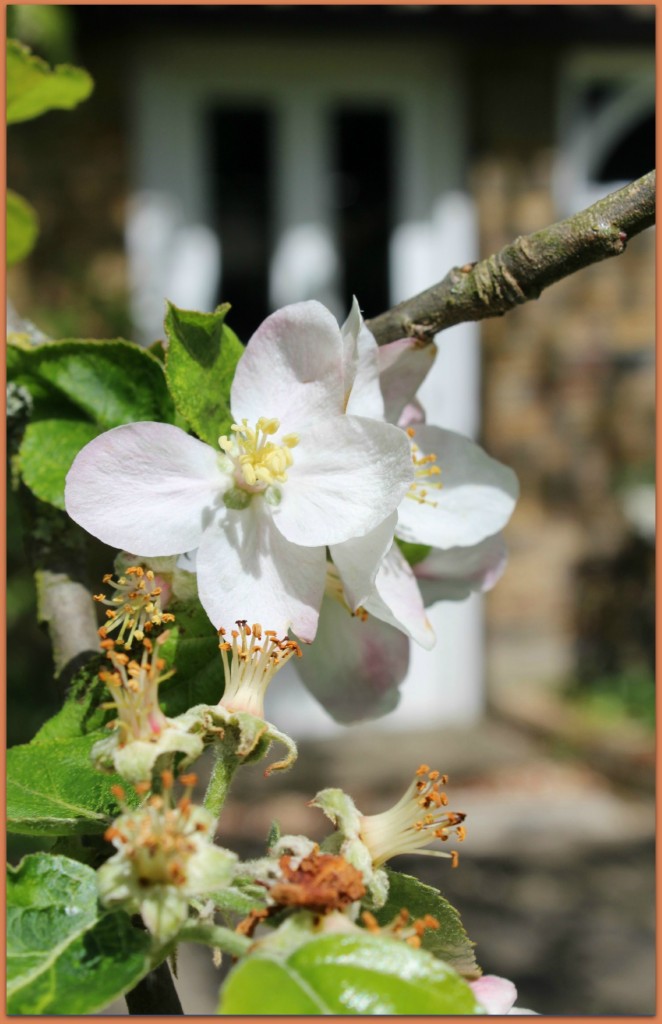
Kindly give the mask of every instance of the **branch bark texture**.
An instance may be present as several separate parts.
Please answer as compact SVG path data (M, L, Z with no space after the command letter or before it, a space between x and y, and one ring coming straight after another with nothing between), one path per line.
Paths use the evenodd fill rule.
M585 210L532 234L519 237L497 253L479 262L451 269L441 282L366 322L380 345L407 336L430 342L435 334L459 323L500 316L516 306L537 298L546 287L591 264L622 253L629 239L655 223L655 170L640 179L600 200Z

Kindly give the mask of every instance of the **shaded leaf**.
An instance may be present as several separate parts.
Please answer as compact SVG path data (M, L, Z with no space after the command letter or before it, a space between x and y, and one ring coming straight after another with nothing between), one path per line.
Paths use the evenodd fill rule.
M458 912L441 894L438 890L421 882L413 877L387 868L389 891L387 903L378 912L373 912L380 925L388 925L404 907L409 911L412 919L421 918L430 913L441 924L438 930L429 929L424 932L421 946L435 956L449 964L459 973L470 978L480 977L481 972L474 955L474 943L468 938Z
M6 97L8 125L34 118L52 109L72 109L91 94L93 87L93 80L85 70L65 64L52 68L42 59L32 54L28 47L15 40L7 40Z
M6 199L6 220L7 264L12 265L22 260L31 252L38 234L38 218L35 210L24 198L11 190L7 190Z
M185 418L201 439L216 447L219 436L228 431L232 422L230 407L230 390L236 366L243 352L243 347L235 334L224 322L229 305L220 306L213 314L182 310L169 303L165 321L165 329L169 344L166 355L166 375L178 412Z
M477 1014L481 1011L468 985L449 967L422 950L415 950L401 942L372 935L339 934L312 939L281 959L257 954L246 958L230 975L221 993L219 1012L223 1014L271 1014L370 1015Z
M8 1013L13 1014L81 1014L94 1012L135 985L150 969L148 954L149 941L146 933L132 927L129 917L122 912L106 913L98 907L95 872L89 867L66 857L39 853L26 856L16 868L9 867L7 894L7 967Z
M169 717L174 717L199 704L217 705L223 693L224 682L218 634L198 601L171 605L169 609L175 613L176 621L170 637L160 652L168 663L176 669L175 675L160 686L159 697L162 708Z

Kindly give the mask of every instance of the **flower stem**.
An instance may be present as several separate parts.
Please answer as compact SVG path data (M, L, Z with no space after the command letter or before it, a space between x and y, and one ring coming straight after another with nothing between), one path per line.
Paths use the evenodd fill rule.
M215 744L215 760L204 800L204 807L217 818L218 818L225 802L233 776L241 762L236 752L236 737L226 732L225 738Z
M198 924L188 923L180 933L178 939L197 942L216 947L236 957L245 954L252 944L252 940L228 928L212 924Z

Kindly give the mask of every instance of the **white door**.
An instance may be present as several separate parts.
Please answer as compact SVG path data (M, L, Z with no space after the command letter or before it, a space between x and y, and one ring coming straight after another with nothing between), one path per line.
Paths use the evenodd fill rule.
M236 303L229 320L245 339L270 309L305 298L320 298L342 321L354 291L368 317L436 282L453 265L477 258L474 207L464 184L463 82L453 54L438 44L371 41L369 47L352 40L223 38L156 42L138 57L133 117L134 187L127 230L136 328L145 341L161 336L164 298L187 308L212 309L221 299ZM466 603L438 605L430 612L439 640L432 653L414 649L399 708L380 723L386 729L472 721L483 711L482 601L475 596ZM479 421L479 358L477 325L461 325L438 337L440 354L421 394L430 422L475 436ZM328 734L336 727L295 681L284 687L279 680L267 700L272 717L294 735Z

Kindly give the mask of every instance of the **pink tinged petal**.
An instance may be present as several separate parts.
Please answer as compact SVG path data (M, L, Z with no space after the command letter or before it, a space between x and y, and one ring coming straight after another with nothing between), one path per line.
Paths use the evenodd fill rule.
M489 1015L505 1015L509 1013L514 1004L517 997L517 991L515 985L507 979L492 975L485 975L476 980L469 982L471 988L476 998L482 1005Z
M252 336L237 366L231 390L231 406L235 419L246 418L252 426L261 417L278 418L284 432L297 432L301 424L342 413L344 404L342 365L342 343L340 329L334 317L321 303L312 300L287 306L268 317Z
M314 639L326 575L326 553L324 548L301 547L286 540L275 527L261 497L257 496L246 510L229 511L206 531L197 552L198 591L201 603L215 626L232 628L237 619L247 619L249 624L260 623L264 629L273 629L282 637L291 628L306 644Z
M445 551L433 549L427 557L413 567L426 607L439 600L463 600L473 592L484 592L490 590L503 574L507 560L507 551L502 535L498 534L473 546L451 548Z
M434 362L438 351L434 344L427 344L413 338L404 338L379 347L378 354L380 369L380 381L385 407L385 414L388 422L398 423L405 406L411 402Z
M290 541L307 546L339 544L354 537L363 537L376 527L397 508L407 491L412 478L412 466L406 434L398 428L373 420L352 416L340 416L307 428L294 452L294 464L288 470L288 480L282 487L282 501L275 511L274 520L281 533Z
M384 420L384 402L380 386L380 375L378 347L373 335L364 324L356 298L354 297L350 314L341 329L343 341L343 362L345 381L345 411L349 414Z
M397 421L398 425L404 428L411 426L415 427L421 424L425 423L426 418L425 411L419 400L415 398L406 404Z
M413 571L401 553L398 546L394 544L382 564L376 578L375 589L372 594L364 603L364 608L372 615L408 634L425 649L430 649L434 646L436 639L433 629L427 617L420 592Z
M368 598L374 587L376 575L383 560L393 542L394 530L397 523L397 512L393 512L384 521L362 538L355 538L330 547L330 554L342 580L345 596L352 609L356 610Z
M424 425L416 428L414 440L422 455L435 454L440 476L429 478L425 502L419 502L409 495L399 509L398 536L407 541L445 549L460 546L472 546L503 528L513 512L519 491L517 479L512 470L488 456L484 450L467 438L454 432L436 427ZM440 489L431 485L440 482ZM426 481L420 478L423 487Z
M325 596L321 609L318 632L314 644L303 649L303 656L295 662L298 674L310 692L336 721L345 724L381 717L397 707L400 695L397 689L407 673L409 661L409 641L404 635L377 619L370 617L365 621L353 616L336 600Z
M107 544L146 556L177 554L197 546L205 529L215 514L230 483L228 475L219 469L219 454L208 445L190 436L178 427L162 423L138 422L117 427L99 436L86 445L76 457L67 477L65 489L65 504L69 515L86 530Z

